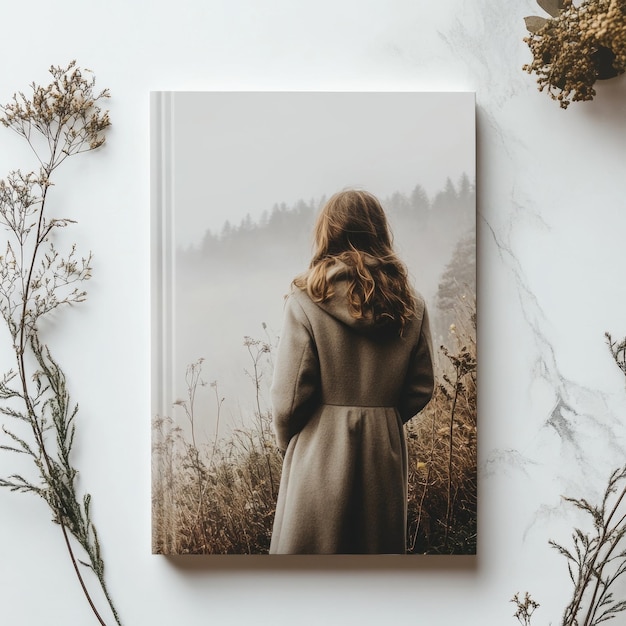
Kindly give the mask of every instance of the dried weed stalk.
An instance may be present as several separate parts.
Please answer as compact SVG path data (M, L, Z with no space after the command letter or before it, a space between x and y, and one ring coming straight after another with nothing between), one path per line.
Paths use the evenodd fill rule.
M43 498L51 510L53 521L59 525L78 580L93 612L100 624L105 623L87 586L79 563L92 570L98 580L115 622L121 623L106 586L100 544L91 516L90 494L79 495L76 484L78 472L71 460L78 406L72 403L63 371L40 336L38 323L62 307L83 302L87 294L80 285L91 277L91 254L80 258L74 245L65 253L57 249L52 239L55 231L73 223L70 219L50 217L48 208L54 171L69 157L96 149L105 143L105 132L110 124L108 113L101 110L99 103L110 95L107 90L96 92L94 75L71 62L67 67L51 67L52 82L47 87L31 83L31 94L16 93L10 103L0 108L0 123L26 140L38 162L38 170L28 173L16 170L0 181L0 224L9 236L0 253L0 312L9 331L15 366L0 378L0 413L6 418L2 428L5 440L0 449L33 461L38 477L34 480L19 472L0 480L0 486L16 492L32 493ZM73 538L82 548L86 556L78 557Z

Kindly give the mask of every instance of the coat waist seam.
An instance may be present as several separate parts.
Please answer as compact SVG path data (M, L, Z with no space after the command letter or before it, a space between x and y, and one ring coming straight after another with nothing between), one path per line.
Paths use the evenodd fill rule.
M322 402L321 405L324 406L333 406L345 408L353 408L357 409L372 408L376 408L391 409L396 410L398 407L395 405L371 404L348 404L328 402Z

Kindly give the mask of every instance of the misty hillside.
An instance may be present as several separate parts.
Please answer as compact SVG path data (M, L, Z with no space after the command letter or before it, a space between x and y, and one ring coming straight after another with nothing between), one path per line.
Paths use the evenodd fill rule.
M205 381L217 381L227 400L223 408L234 416L245 414L247 407L239 406L240 398L248 395L247 354L243 347L244 337L248 336L275 344L280 333L283 303L293 278L308 266L312 250L312 230L316 215L325 198L297 202L293 207L278 203L256 221L247 216L240 224L225 223L220 232L205 232L200 246L177 250L175 278L175 310L173 328L176 343L174 371L180 373L176 385L179 395L185 395L184 375L187 365L203 357ZM381 200L389 219L397 252L408 267L412 282L425 298L429 308L435 345L445 341L458 299L466 295L472 301L475 295L475 190L468 177L464 175L456 184L448 180L444 189L430 198L419 184L408 194L398 192ZM265 376L269 385L271 363Z
M399 192L381 200L390 221L396 249L409 268L417 288L430 300L435 296L440 274L460 238L475 230L475 190L468 177L464 175L456 185L448 179L445 188L430 199L419 184L409 195ZM207 231L198 247L179 250L179 261L187 272L202 271L220 266L238 270L255 269L294 266L294 274L304 270L308 264L312 249L312 230L316 214L327 198L323 197L319 200L299 201L292 207L276 203L270 211L266 210L258 221L252 220L249 214L237 225L226 222L220 232Z

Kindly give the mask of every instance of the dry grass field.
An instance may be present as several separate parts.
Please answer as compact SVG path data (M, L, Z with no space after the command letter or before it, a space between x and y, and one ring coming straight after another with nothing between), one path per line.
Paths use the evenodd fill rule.
M188 421L185 430L169 416L156 416L153 421L153 492L152 496L153 552L165 554L264 554L268 551L282 463L271 429L271 413L260 401L260 388L270 378L261 376L263 360L273 349L268 343L246 338L243 345L249 354L250 402L254 407L254 423L231 428L227 437L216 436L210 441L199 441L195 404L201 401L212 401L217 409L218 435L222 404L216 383L206 384L201 380L202 360L190 365L187 370L188 399L177 401ZM476 364L475 313L466 306L457 323L451 326L448 347L439 346L436 393L426 409L406 425L409 465L407 553L474 554L476 549Z

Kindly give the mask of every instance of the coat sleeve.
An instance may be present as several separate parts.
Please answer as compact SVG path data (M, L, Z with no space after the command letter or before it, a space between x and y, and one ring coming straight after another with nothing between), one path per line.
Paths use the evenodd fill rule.
M310 323L303 309L294 296L288 296L285 307L285 315L279 343L270 395L273 413L273 425L278 447L284 453L291 438L302 429L319 403L320 380L319 361Z
M418 340L411 354L407 372L400 398L399 410L403 423L408 421L425 407L432 397L434 389L434 374L432 344L427 311L424 306L421 327Z

